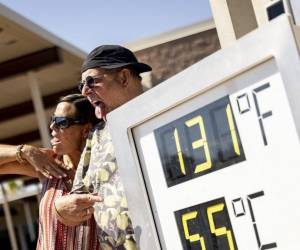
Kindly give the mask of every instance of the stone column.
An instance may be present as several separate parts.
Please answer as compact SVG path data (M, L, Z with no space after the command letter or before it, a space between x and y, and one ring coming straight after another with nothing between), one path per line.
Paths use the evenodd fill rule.
M40 134L42 141L43 146L46 147L50 147L50 139L48 123L43 103L42 98L39 87L38 80L34 72L28 72L28 74L27 74L33 102L35 111L37 118L39 129Z
M222 48L229 46L233 43L238 39L258 27L255 14L251 0L210 0L211 7L219 38L220 42Z

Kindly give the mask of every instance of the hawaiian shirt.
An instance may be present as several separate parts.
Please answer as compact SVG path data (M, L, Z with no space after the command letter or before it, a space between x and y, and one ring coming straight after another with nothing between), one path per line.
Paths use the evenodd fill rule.
M111 137L108 127L104 122L97 125L88 137L85 148L82 154L76 173L73 186L72 193L97 193L104 201L95 203L94 208L95 208L94 215L97 225L98 239L103 250L136 250L137 248L134 237L134 233L129 215L124 189L120 179L120 175L117 164Z

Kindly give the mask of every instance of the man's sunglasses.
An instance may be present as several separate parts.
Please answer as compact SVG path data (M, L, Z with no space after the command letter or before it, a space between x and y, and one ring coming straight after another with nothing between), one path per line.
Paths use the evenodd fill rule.
M63 129L70 127L71 125L78 124L82 124L85 122L81 119L77 119L65 117L52 116L51 119L50 124L53 124L54 122L54 126L58 128Z
M85 84L89 87L88 88L92 89L97 81L98 79L102 79L102 78L107 75L105 74L101 74L103 75L93 76L87 76L85 80L84 81L80 81L78 84L78 88L81 94Z

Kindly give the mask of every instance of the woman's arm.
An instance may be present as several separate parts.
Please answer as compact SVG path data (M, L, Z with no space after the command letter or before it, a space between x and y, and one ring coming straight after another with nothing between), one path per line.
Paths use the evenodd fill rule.
M66 176L66 175L61 167L62 163L50 156L53 151L49 149L48 150L44 149L40 149L33 146L28 145L24 145L19 153L19 158L23 159L24 162L17 162L17 156L18 146L6 145L0 145L0 166L5 165L3 169L0 168L1 174L17 174L14 168L9 169L7 164L12 163L14 164L9 166L18 166L16 171L25 171L20 166L27 165L32 165L29 172L31 173L32 169L48 178L52 178L52 176L58 178L62 178ZM28 166L25 170L27 171Z
M27 163L21 164L19 162L15 161L6 163L0 165L0 175L12 174L23 175L33 177L39 178L38 173L34 168L34 167Z
M0 145L0 165L2 165L6 163L13 162L17 160L16 157L17 147L19 146L9 145Z

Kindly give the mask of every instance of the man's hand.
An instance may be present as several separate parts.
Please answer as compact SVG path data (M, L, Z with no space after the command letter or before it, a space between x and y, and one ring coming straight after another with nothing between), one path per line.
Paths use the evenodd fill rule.
M64 224L69 226L73 226L78 225L87 220L90 219L94 211L93 205L97 202L99 202L103 200L98 196L90 194L72 194L66 195L61 197L55 201L54 205L56 211L57 219Z
M62 163L53 157L54 156L54 152L50 149L40 149L33 146L27 145L26 144L23 148L22 152L22 156L29 164L33 166L35 170L39 172L44 176L48 178L52 178L52 176L56 177L57 178L62 178L67 176L63 169L62 170L63 165Z

